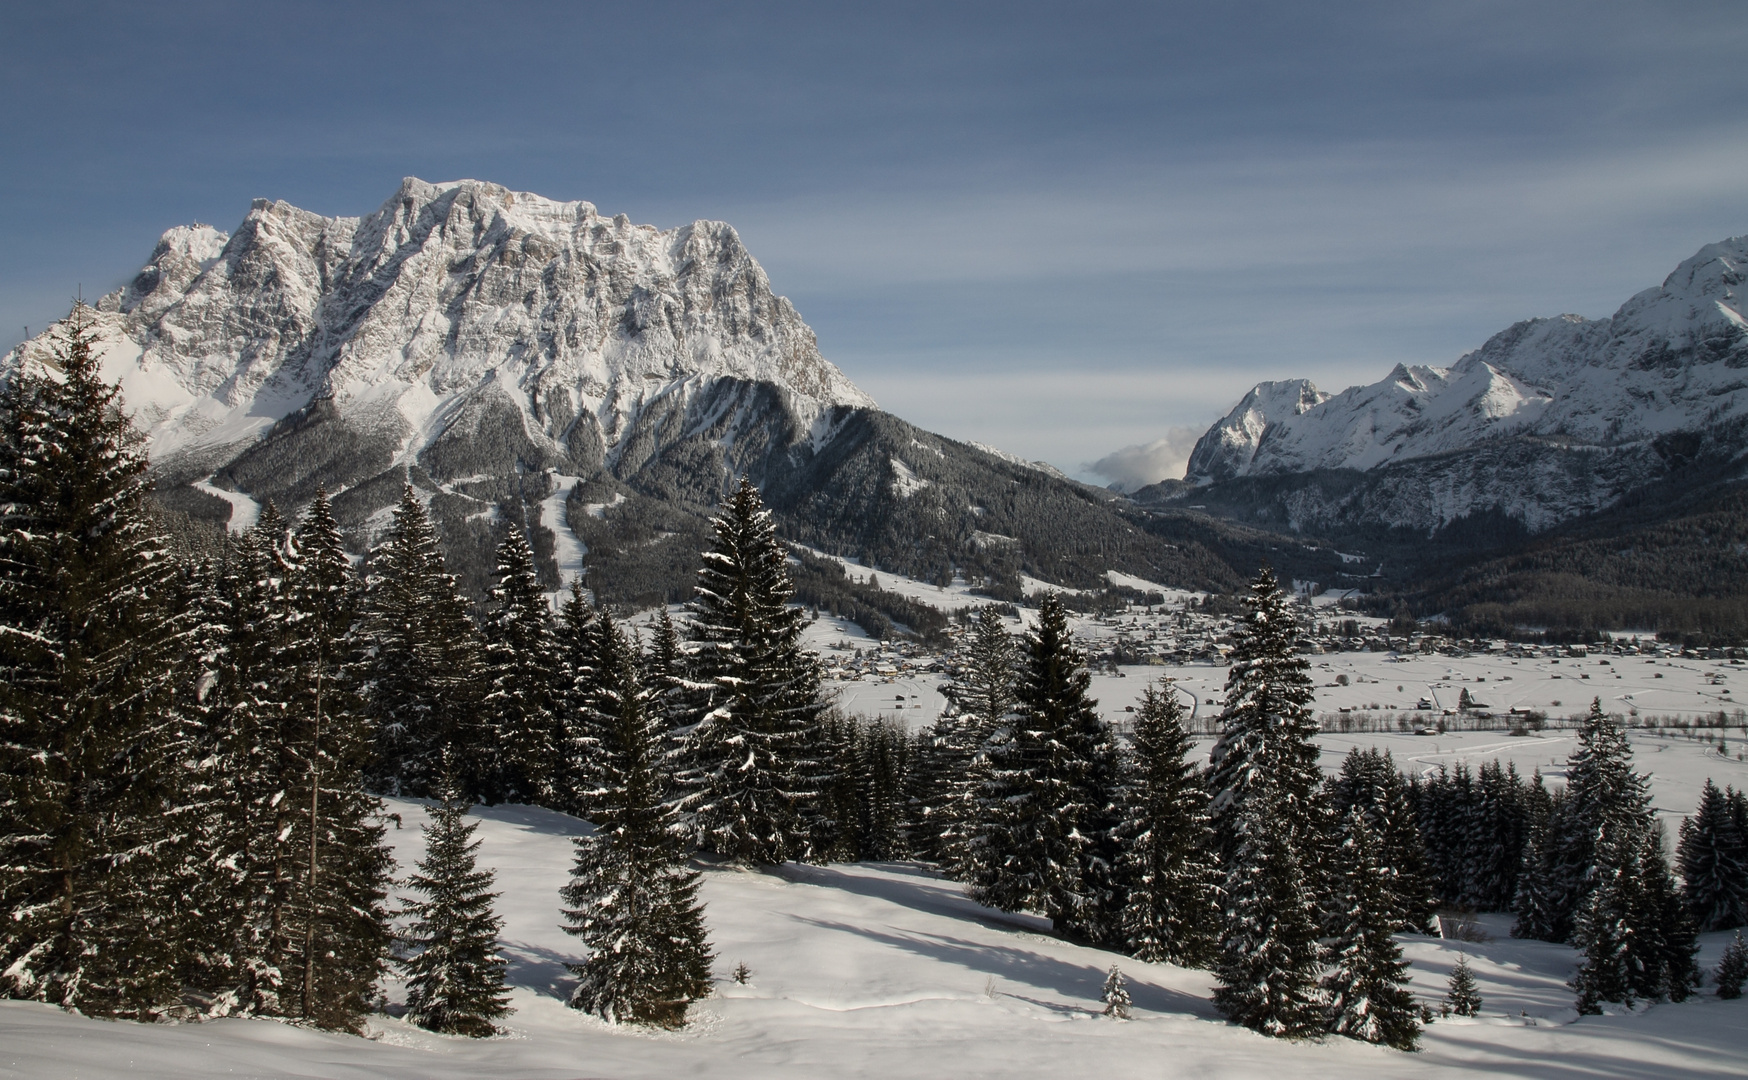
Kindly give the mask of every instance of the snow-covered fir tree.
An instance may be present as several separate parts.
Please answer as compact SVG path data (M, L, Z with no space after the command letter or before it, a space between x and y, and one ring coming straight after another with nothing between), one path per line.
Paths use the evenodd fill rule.
M451 767L443 769L433 794L438 801L430 810L430 822L422 827L426 852L406 882L417 896L404 898L402 913L410 922L400 939L407 984L407 1020L428 1030L479 1038L499 1032L495 1022L510 1011L505 980L507 963L497 950L502 921L494 912L493 872L477 866L477 822L467 821L468 804L460 797Z
M1216 861L1206 807L1207 797L1199 771L1188 758L1194 746L1184 726L1183 705L1169 679L1144 687L1136 714L1121 793L1119 878L1127 896L1119 924L1122 947L1141 960L1203 967L1213 959L1218 938L1221 875Z
M193 757L193 734L173 703L190 642L190 625L173 609L178 577L147 513L148 467L116 386L104 384L93 348L92 313L81 302L61 325L53 347L56 374L21 362L0 388L0 907L0 994L51 1001L92 1014L151 1017L180 1000L184 919L178 910L184 861L198 827L184 762Z
M1477 983L1469 966L1466 954L1461 954L1448 980L1444 1009L1448 1014L1465 1017L1474 1017L1479 1015L1484 1002L1479 992Z
M1744 984L1748 979L1748 947L1739 930L1726 947L1714 975L1717 996L1724 999L1736 999L1742 996Z
M1406 1051L1416 1049L1420 1028L1418 1007L1408 987L1408 965L1393 935L1404 927L1403 914L1382 839L1371 827L1367 813L1356 804L1342 820L1340 844L1335 848L1331 878L1335 885L1328 924L1330 970L1322 982L1329 1002L1329 1032Z
M511 525L497 551L490 608L484 621L486 741L475 750L496 758L485 779L486 793L492 800L550 805L554 804L555 774L559 753L558 681L559 653L548 603L536 576L532 552L521 528Z
M1293 651L1298 627L1290 598L1281 591L1271 571L1264 567L1252 584L1227 681L1222 733L1214 746L1209 777L1216 844L1223 857L1225 902L1215 1004L1228 1019L1273 1036L1302 1036L1321 1030L1323 1015L1317 888L1311 865L1323 844L1320 772L1307 662Z
M1626 837L1641 837L1650 831L1652 821L1647 779L1632 768L1632 751L1625 733L1616 719L1603 712L1598 698L1594 700L1578 732L1577 745L1568 759L1566 797L1560 814L1550 817L1545 843L1552 845L1552 881L1548 884L1555 901L1552 923L1554 940L1571 940L1579 914L1590 891L1605 877L1607 864L1598 851L1610 837L1622 840L1611 849L1630 858L1640 845L1626 842Z
M573 578L560 612L555 641L557 653L554 675L555 735L557 749L553 771L553 806L566 812L582 813L582 793L589 784L585 775L592 739L588 718L597 686L599 637L596 624L597 614L579 578Z
M1101 999L1104 1005L1103 1014L1117 1020L1127 1020L1131 1018L1132 998L1123 975L1117 965L1113 964L1108 971L1101 995Z
M1354 748L1347 755L1331 789L1331 814L1339 821L1351 808L1361 809L1382 847L1384 864L1392 870L1390 883L1406 929L1421 933L1430 930L1437 905L1427 881L1425 851L1416 816L1414 787L1398 770L1388 749Z
M1279 1037L1309 1037L1323 1031L1327 999L1321 987L1322 955L1317 899L1306 869L1278 810L1270 803L1270 789L1263 787L1247 798L1238 819L1231 823L1234 846L1225 877L1222 942L1215 969L1219 984L1213 993L1214 1004L1227 1019L1267 1035Z
M1049 917L1059 932L1101 941L1118 907L1114 882L1115 756L1110 734L1087 693L1090 681L1082 653L1074 641L1060 597L1048 593L1040 603L1037 624L1025 637L1015 707L1004 729L993 736L978 798L977 830L971 848L969 881L973 896L983 903L1007 911L1038 911Z
M1652 830L1603 831L1597 840L1593 883L1578 914L1574 936L1585 961L1572 981L1580 1014L1598 1013L1603 1002L1631 1005L1640 1000L1685 999L1698 984L1697 943L1664 858L1660 836Z
M802 648L800 637L806 615L788 604L794 592L785 551L776 536L774 521L751 482L744 480L712 523L714 540L704 559L689 607L688 637L691 678L704 692L695 700L688 763L686 804L702 847L744 864L770 864L809 856L814 806L825 778L819 718L824 710L817 657Z
M286 839L291 852L289 873L297 885L291 905L278 917L296 987L300 1018L322 1026L356 1031L373 998L375 984L385 968L391 944L385 900L393 863L385 844L381 802L365 791L363 770L372 755L371 726L358 692L360 643L355 636L360 606L359 590L325 495L320 491L288 544L286 560L290 614L280 665L289 679L281 752L296 759L285 778L285 794L291 805Z
M1541 809L1529 815L1525 843L1512 910L1516 917L1511 932L1514 937L1548 941L1556 940L1564 891L1556 839L1562 832L1567 811L1565 788L1551 794L1546 792L1538 769L1532 781L1531 793L1541 795Z
M375 787L388 793L423 794L428 790L445 748L473 749L477 752L464 756L463 786L472 794L483 787L477 748L486 745L480 707L484 689L482 656L477 630L452 576L445 572L443 557L427 513L413 486L408 482L392 520L387 540L371 554L365 634L370 648L369 703L378 731L378 756L371 775Z
M963 880L969 871L969 844L975 829L978 792L985 779L990 739L1006 724L1016 704L1018 656L1014 639L994 604L980 607L961 653L959 670L942 691L952 704L952 715L941 717L934 727L930 768L936 781L924 791L923 825L930 839L928 853L949 877Z
M1730 805L1734 791L1721 791L1708 777L1694 815L1684 820L1680 828L1677 861L1683 884L1683 895L1689 913L1700 933L1748 925L1748 837L1744 837Z
M605 613L597 620L596 685L588 716L584 803L595 830L576 841L576 860L571 881L563 890L565 931L580 937L590 952L584 963L572 967L581 980L570 1004L608 1019L666 1026L682 1025L689 1003L709 992L711 952L706 937L697 871L687 865L682 822L664 787L666 728L642 682L638 650Z
M1318 750L1312 741L1318 729L1311 707L1313 691L1308 662L1293 650L1299 627L1291 598L1280 589L1271 570L1264 568L1251 583L1245 618L1237 629L1221 717L1222 731L1212 751L1209 778L1211 808L1220 850L1228 857L1240 844L1237 824L1250 800L1260 794L1282 815L1274 824L1295 848L1311 843L1319 830L1322 815L1315 803L1322 784Z

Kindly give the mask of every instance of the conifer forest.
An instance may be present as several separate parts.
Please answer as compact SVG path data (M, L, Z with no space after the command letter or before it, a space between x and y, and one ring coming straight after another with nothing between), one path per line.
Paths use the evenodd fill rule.
M148 470L114 388L100 380L80 310L57 347L59 377L18 376L0 399L0 992L94 1016L148 1021L255 1015L354 1033L381 1007L384 975L405 979L407 1020L437 1033L489 1038L509 1014L493 871L479 865L470 805L546 807L590 822L550 917L579 943L568 1005L611 1023L681 1028L725 961L713 948L700 868L916 861L994 911L1042 916L1055 936L1126 958L1206 970L1219 1016L1271 1038L1350 1038L1413 1052L1426 1025L1483 1008L1465 962L1438 1013L1410 993L1401 935L1460 933L1465 913L1510 912L1514 937L1572 945L1582 962L1569 987L1577 1013L1741 991L1740 939L1714 974L1698 966L1696 935L1748 926L1748 793L1709 782L1676 836L1664 835L1620 720L1592 701L1557 787L1508 763L1410 775L1384 750L1356 748L1326 777L1298 608L1266 567L1241 598L1214 743L1205 768L1194 751L1184 696L1168 678L1147 685L1123 731L1101 718L1063 597L1046 591L1018 636L992 602L970 615L941 718L920 729L835 708L803 631L790 554L755 486L743 480L714 518L690 600L637 628L574 581L556 611L540 585L525 530L504 530L487 604L471 604L447 570L432 520L411 483L366 558L349 557L323 491L290 519L273 507L216 552L191 553L170 543L148 496ZM399 867L386 841L388 797L430 803L423 859ZM1116 963L1102 989L1106 1016L1127 1019L1134 1003Z

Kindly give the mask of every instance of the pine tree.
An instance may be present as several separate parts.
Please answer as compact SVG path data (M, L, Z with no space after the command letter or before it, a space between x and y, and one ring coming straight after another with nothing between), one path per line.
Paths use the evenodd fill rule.
M506 961L497 952L502 920L493 912L492 872L477 867L477 822L466 822L468 805L458 796L451 769L439 776L430 823L422 827L427 849L407 884L423 898L403 900L403 914L412 921L401 942L409 954L402 962L408 984L407 1019L431 1031L479 1038L499 1033L494 1022L510 1011L505 983Z
M1688 911L1699 932L1709 932L1748 924L1748 843L1730 811L1730 799L1708 777L1695 816L1682 821L1677 859L1683 881L1683 894Z
M1040 603L1037 627L1027 634L1016 708L1005 731L992 742L988 770L979 795L978 827L971 854L970 891L979 902L1007 911L1038 910L1051 919L1057 931L1099 941L1115 906L1110 860L1115 819L1114 755L1110 735L1087 692L1091 680L1067 624L1066 611L1057 595L1048 593Z
M1225 870L1225 905L1215 1004L1228 1019L1270 1035L1295 1037L1321 1030L1323 996L1319 986L1320 955L1316 891L1311 865L1323 843L1320 772L1307 662L1293 652L1298 627L1290 602L1266 567L1253 582L1226 687L1223 732L1214 748L1209 776L1213 822Z
M585 804L596 829L576 842L576 861L571 882L563 889L565 930L583 939L590 952L585 962L572 968L581 981L569 1004L614 1022L627 1021L673 1027L681 1025L690 1002L708 993L711 956L704 926L698 872L687 866L679 814L664 792L664 723L649 707L651 695L642 685L637 648L604 614L597 623L597 680L590 708Z
M1599 699L1595 699L1578 735L1578 745L1568 761L1567 797L1562 814L1550 818L1547 841L1553 845L1555 905L1553 928L1558 940L1569 940L1577 930L1577 918L1589 893L1610 870L1599 851L1613 838L1621 840L1611 850L1624 855L1637 847L1629 838L1642 836L1650 830L1652 820L1646 778L1633 770L1630 743L1616 720L1602 712Z
M553 773L553 805L567 812L582 813L588 758L592 745L588 718L599 674L597 615L579 579L574 577L562 607L556 637L557 661L554 676L557 751ZM671 705L672 689L666 697Z
M1342 768L1332 787L1331 813L1339 821L1351 808L1361 808L1382 846L1384 863L1392 869L1391 885L1406 928L1419 933L1429 932L1437 904L1427 880L1426 856L1416 808L1417 790L1397 769L1388 750L1353 748L1344 760Z
M1583 964L1571 983L1577 994L1576 1010L1583 1015L1600 1014L1602 1002L1617 1002L1631 1006L1636 1001L1635 988L1643 983L1638 970L1644 951L1635 938L1640 929L1633 913L1642 910L1643 900L1638 891L1641 877L1637 863L1639 855L1628 836L1604 837L1594 882L1577 917L1576 936L1581 943Z
M940 718L934 732L935 756L933 766L940 781L926 793L925 822L932 839L932 855L949 877L963 880L970 871L970 846L976 823L978 792L986 778L990 739L1006 724L1016 704L1017 654L1013 636L1008 632L1003 617L992 604L980 608L967 643L962 650L959 669L942 691L953 705L953 715Z
M703 562L690 606L690 666L706 697L694 705L686 808L693 816L701 846L743 864L771 864L809 856L814 804L826 778L820 751L819 717L824 710L817 657L800 646L805 613L788 605L793 593L785 551L776 536L773 519L752 484L744 479L712 524L715 539Z
M1101 998L1104 1004L1103 1014L1117 1020L1126 1020L1131 1019L1132 999L1126 985L1126 981L1117 965L1113 964L1109 969L1103 988Z
M197 828L185 784L194 735L173 705L190 626L171 606L179 588L173 566L147 514L147 464L116 388L101 380L92 311L81 303L61 325L50 375L20 362L0 388L0 908L0 994L49 1001L97 1015L155 1017L180 998L185 931L176 911L182 863Z
M280 924L297 978L300 1017L321 1026L357 1031L388 959L391 944L385 900L393 864L383 840L382 804L364 790L363 768L371 753L371 728L359 695L358 590L325 494L320 491L296 531L287 554L290 617L279 663L288 678L288 725L281 751L295 759L285 787L292 806L288 842L297 854L293 873L300 894Z
M1268 802L1269 790L1265 786L1245 801L1242 813L1232 825L1234 849L1226 874L1223 940L1215 970L1219 983L1213 994L1214 1005L1229 1020L1273 1037L1310 1037L1323 1029L1326 999L1319 983L1322 955L1316 898L1288 829L1281 826L1284 815Z
M451 576L445 572L443 558L426 510L409 482L395 512L387 541L371 554L365 631L373 654L369 672L369 698L378 733L378 756L371 778L377 789L387 792L418 795L427 792L445 749L457 751L468 772L461 779L468 793L478 793L485 785L476 748L486 745L479 707L483 692L481 649L473 622Z
M1558 861L1557 837L1561 834L1566 816L1566 794L1564 789L1551 796L1547 795L1538 769L1531 787L1531 793L1540 792L1545 798L1545 809L1530 817L1512 909L1516 917L1511 932L1514 937L1547 941L1559 940L1560 907L1564 893Z
M1207 796L1197 769L1188 759L1193 745L1183 725L1183 705L1167 679L1145 687L1137 710L1122 799L1120 879L1127 896L1121 919L1121 944L1133 955L1145 961L1203 966L1211 961L1217 941L1220 876L1214 855L1206 808Z
M1744 982L1748 980L1748 948L1739 930L1726 948L1714 975L1718 997L1725 999L1736 999L1742 996Z
M1342 823L1342 841L1334 853L1333 878L1337 883L1331 921L1330 970L1322 983L1330 1003L1329 1032L1406 1051L1415 1049L1420 1031L1418 1007L1406 986L1408 965L1393 935L1403 926L1402 914L1380 837L1372 830L1366 813L1357 806L1349 810Z
M553 804L558 754L558 648L547 601L536 577L532 552L521 528L511 527L498 548L492 604L484 625L487 743L478 749L494 754L496 766L489 768L488 789L492 798L515 803Z
M1472 1017L1478 1016L1483 1005L1483 999L1479 993L1477 984L1469 967L1466 955L1461 953L1449 979L1445 1004L1446 1011L1457 1016Z
M1276 823L1294 846L1310 844L1321 817L1314 803L1322 783L1318 749L1312 741L1318 729L1310 707L1313 691L1307 661L1293 651L1298 629L1290 597L1281 591L1271 571L1265 567L1252 583L1244 622L1239 629L1226 684L1221 733L1211 754L1211 809L1221 852L1229 856L1239 844L1237 823L1247 803L1261 790L1281 816Z

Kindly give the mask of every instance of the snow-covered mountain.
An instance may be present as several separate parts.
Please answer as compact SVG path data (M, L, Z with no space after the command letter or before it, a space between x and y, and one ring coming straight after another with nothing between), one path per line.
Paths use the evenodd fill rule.
M320 409L338 415L356 452L378 469L417 463L444 481L492 467L509 450L525 470L554 466L573 473L638 449L653 416L670 417L706 400L714 413L745 405L723 384L773 386L789 419L806 431L834 407L869 407L874 403L819 354L813 335L725 223L702 221L666 232L601 215L587 202L560 203L475 180L432 185L409 177L379 209L364 218L318 216L281 202L258 200L231 236L202 225L171 229L131 284L99 302L107 374L117 378L161 468L222 466L295 414ZM325 472L313 454L299 457L298 470Z
M1435 529L1477 512L1498 511L1536 530L1602 507L1702 453L1733 455L1741 450L1748 407L1748 330L1741 290L1748 261L1748 236L1708 245L1678 266L1661 284L1629 299L1610 319L1589 320L1571 315L1519 322L1447 368L1398 366L1379 382L1329 396L1303 380L1260 384L1200 439L1189 461L1186 479L1197 485L1342 470L1367 474L1364 482L1299 492L1285 502L1294 527L1326 527L1338 521Z
M96 304L103 364L149 441L161 504L236 529L268 498L293 514L323 486L355 549L369 544L409 479L428 500L453 562L478 589L506 520L536 523L536 549L550 575L603 564L649 596L687 585L704 514L744 475L758 482L793 538L930 579L967 575L1102 580L1105 568L1191 584L1225 580L1228 568L1135 529L1117 507L1046 466L923 432L885 413L820 353L813 333L725 223L702 221L666 231L488 183L409 180L366 217L327 217L260 199L231 234L201 224L169 230L133 281ZM0 367L50 360L49 331L9 354ZM978 538L998 533L1014 544L995 553Z

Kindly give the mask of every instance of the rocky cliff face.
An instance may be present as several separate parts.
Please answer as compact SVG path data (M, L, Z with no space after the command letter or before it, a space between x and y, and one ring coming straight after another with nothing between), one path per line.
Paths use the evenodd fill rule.
M1307 477L1307 482L1280 496L1280 515L1297 530L1382 525L1434 531L1470 515L1498 512L1535 532L1616 501L1698 458L1732 457L1748 443L1748 327L1742 298L1748 236L1703 247L1659 285L1632 298L1609 319L1588 320L1572 315L1518 322L1448 368L1399 366L1380 382L1327 396L1305 381L1261 384L1201 439L1190 459L1187 480L1205 487L1245 479ZM1330 472L1358 472L1363 478L1330 482Z
M386 472L420 469L433 480L489 499L517 477L642 469L675 441L708 429L724 450L729 469L827 433L833 413L874 404L818 352L813 334L725 223L701 221L668 232L600 216L588 202L560 203L475 180L436 185L409 178L377 211L363 218L325 218L279 202L258 201L232 235L200 225L170 230L132 283L98 303L106 372L119 380L161 472L180 480L216 473L219 485L296 504L322 483L331 490L355 488Z

